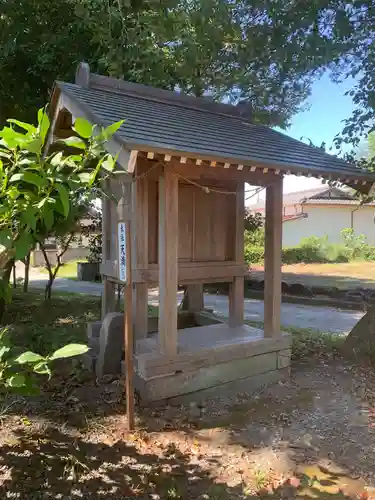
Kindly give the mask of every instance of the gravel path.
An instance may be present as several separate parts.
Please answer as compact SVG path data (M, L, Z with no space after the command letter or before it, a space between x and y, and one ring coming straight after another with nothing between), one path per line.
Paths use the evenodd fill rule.
M305 328L312 328L325 332L329 332L339 334L347 334L365 313L360 311L349 311L325 307L321 307L292 304L282 304L281 319L283 325ZM63 278L56 278L53 290L58 291L100 296L102 292L102 285L98 283L83 282L71 280ZM228 297L221 295L211 295L205 294L205 306L211 308L218 314L228 316ZM251 299L245 299L245 318L249 320L258 321L263 321L264 317L263 305L263 301ZM44 288L47 277L36 272L34 269L30 276L30 286L36 288ZM158 305L158 289L150 291L149 298L150 304L154 305ZM178 294L178 301L182 294Z

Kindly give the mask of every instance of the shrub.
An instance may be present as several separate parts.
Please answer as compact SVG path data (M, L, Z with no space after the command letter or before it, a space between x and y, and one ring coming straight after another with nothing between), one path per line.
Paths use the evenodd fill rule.
M262 262L264 259L264 247L260 246L256 246L246 245L245 248L245 261L248 265Z
M369 261L375 261L375 247L367 246L367 247L363 249L363 259Z
M326 262L326 260L321 252L319 248L304 246L306 247L294 247L284 248L282 251L282 261L284 264L305 263L321 263Z
M350 260L363 257L364 252L368 247L367 240L366 236L362 234L356 235L353 228L346 228L341 231L342 239L343 237L345 247Z
M352 229L343 229L342 234L344 240L344 244L335 244L329 243L327 236L323 237L312 236L307 238L302 239L299 245L295 247L287 247L282 249L282 260L283 264L309 263L346 263L356 259L375 260L375 247L371 247L367 245L365 236L361 235L355 235ZM264 232L262 228L256 231L245 235L245 261L248 265L263 261L264 255Z
M264 247L265 239L264 232L264 228L261 227L253 231L251 231L245 230L245 245L249 245L259 247Z

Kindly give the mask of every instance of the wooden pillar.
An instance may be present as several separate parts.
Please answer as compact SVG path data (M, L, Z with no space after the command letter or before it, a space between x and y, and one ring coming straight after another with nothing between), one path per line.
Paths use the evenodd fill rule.
M282 276L281 272L282 260L282 222L283 212L282 208L283 186L283 179L280 175L281 178L266 188L265 249L265 269L264 282L265 286L264 295L264 333L265 337L276 337L281 335L280 317L281 309L281 284Z
M177 303L176 298L178 282L178 175L166 166L163 173L159 178L159 229L158 233L159 245L158 257L159 269L159 342L160 351L169 356L174 356L177 352Z
M111 209L114 210L114 203L106 197L102 197L102 262L105 263L111 259L111 245L112 231L118 228L113 229L111 226ZM109 281L108 277L103 276L103 287L102 298L101 319L103 320L108 313L115 311L116 305L116 286L113 282ZM104 188L108 193L111 188L110 181L106 179Z
M135 268L140 271L147 271L148 267L148 181L147 176L137 180L135 185L133 207L133 234L135 237L135 258L134 260ZM136 340L147 337L148 328L148 284L147 283L135 283L135 315L134 319L135 331L135 336Z
M244 265L244 183L240 183L237 188L234 227L234 259L238 265ZM230 327L236 327L242 325L244 321L244 276L239 277L235 277L229 287L229 319L228 323Z

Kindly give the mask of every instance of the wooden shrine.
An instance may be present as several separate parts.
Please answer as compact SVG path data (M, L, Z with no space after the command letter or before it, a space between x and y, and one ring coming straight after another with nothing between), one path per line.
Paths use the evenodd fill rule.
M130 83L90 73L87 65L81 64L78 70L76 84L56 83L52 101L57 135L60 113L69 113L73 120L81 115L94 123L105 125L124 118L124 124L108 145L109 152L119 152L119 168L122 173L108 186L120 203L103 199L103 257L101 269L103 280L102 317L114 310L116 286L119 282L118 221L127 220L131 222L132 254L135 383L142 401L158 401L199 391L207 394L216 387L249 391L288 375L291 355L291 337L281 330L280 318L281 300L281 264L283 176L289 174L319 176L351 185L368 192L375 178L339 159L265 127L252 124L248 111L241 106L232 106ZM264 330L244 324L244 207L245 184L264 187L266 192L264 309L265 313ZM229 283L229 317L211 324L203 313L200 324L199 314L203 308L203 284L215 282ZM196 327L178 329L177 289L183 284L188 290L188 309L198 317ZM149 335L148 318L148 292L151 287L159 287L159 312L157 332Z

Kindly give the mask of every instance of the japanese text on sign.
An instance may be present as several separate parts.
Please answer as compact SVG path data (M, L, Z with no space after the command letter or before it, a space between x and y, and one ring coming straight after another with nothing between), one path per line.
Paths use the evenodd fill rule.
M124 222L120 222L118 225L118 250L119 256L118 254L119 272L119 279L122 281L126 281L126 227Z

